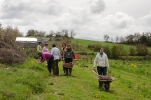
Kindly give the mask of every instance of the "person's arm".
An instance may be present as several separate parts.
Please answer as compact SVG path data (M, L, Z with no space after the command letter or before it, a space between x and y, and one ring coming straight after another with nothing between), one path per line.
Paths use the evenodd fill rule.
M59 58L61 61L61 54L59 49L58 50Z
M97 62L97 54L94 60L94 66L93 66L95 69Z
M46 51L46 47L44 46L42 50L42 52L45 52Z
M64 57L63 55L64 59L63 57L64 61L66 56L66 50L64 53Z
M105 60L107 67L110 68L107 55L106 54Z

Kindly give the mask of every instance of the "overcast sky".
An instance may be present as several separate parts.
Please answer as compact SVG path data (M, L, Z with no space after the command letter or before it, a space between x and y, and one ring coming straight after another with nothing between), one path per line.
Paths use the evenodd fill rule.
M83 38L92 38L102 40L105 33L106 34L107 34L114 39L117 36L125 36L132 33L137 32L151 32L151 0L0 0L0 21L4 28L8 25L10 25L14 27L18 27L19 30L25 34L26 34L28 30L32 29L40 31L46 31L47 34L51 30L56 31L60 31L64 29L70 30L74 30L76 33L76 37Z

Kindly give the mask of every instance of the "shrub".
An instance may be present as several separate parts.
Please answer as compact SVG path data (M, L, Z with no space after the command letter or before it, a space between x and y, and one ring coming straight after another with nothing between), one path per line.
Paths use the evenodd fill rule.
M142 44L137 44L136 47L137 54L140 56L146 56L148 53L148 49L146 45Z
M111 51L109 46L105 46L103 47L104 49L105 54L106 53L109 58L111 57Z
M12 47L12 46L0 41L0 62L8 64L20 63L24 62L25 59L23 58L25 57L23 53L17 49L18 48Z
M130 54L130 56L134 56L136 53L136 49L133 47L132 46L129 50Z
M6 43L11 45L15 45L16 43L16 37L21 36L23 36L21 32L18 32L20 31L16 28L14 29L10 26L6 27L8 28L3 28L1 24L0 25L0 41L2 41Z
M101 49L101 44L98 43L93 45L88 45L87 48L94 51L95 52L99 51L100 47Z
M120 55L121 56L127 56L127 53L122 45L117 45L119 46L113 46L112 49L112 56L114 59L118 59Z
M119 58L118 47L117 46L113 46L112 49L112 56L114 59L118 59Z

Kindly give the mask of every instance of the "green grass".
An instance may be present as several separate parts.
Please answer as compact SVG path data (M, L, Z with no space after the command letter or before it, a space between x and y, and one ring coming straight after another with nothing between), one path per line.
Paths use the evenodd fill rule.
M81 63L84 61L78 61L74 62L74 66L72 76L63 76L62 63L63 62L59 62L60 74L60 76L54 76L52 75L50 76L47 70L45 63L41 64L38 64L38 60L32 59L27 59L27 60L24 64L20 65L9 66L1 64L0 65L0 99L3 100L150 100L151 98L151 82L151 71L150 66L151 62L149 61L135 61L131 62L129 61L113 60L109 60L110 64L110 71L111 71L110 75L111 75L117 79L111 83L110 91L108 92L98 88L98 81L96 76L91 70L93 65L89 62ZM87 68L83 67L83 65L87 65L89 67Z
M108 47L112 48L112 46L116 45L120 45L124 46L124 49L128 52L130 51L128 50L132 47L136 47L135 46L123 44L112 43L108 42L96 41L88 40L78 39L74 39L73 38L72 43L76 43L81 45L85 47L87 47L89 45L101 44L101 46L110 46ZM151 52L151 47L148 47L149 52Z

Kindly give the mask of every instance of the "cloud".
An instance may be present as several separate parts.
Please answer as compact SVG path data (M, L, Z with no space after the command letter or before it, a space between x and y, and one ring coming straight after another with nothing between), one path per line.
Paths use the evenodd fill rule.
M90 8L92 13L100 13L105 10L105 2L102 0L92 0L90 1L91 5Z
M145 16L141 18L140 19L140 20L144 26L145 25L147 27L151 27L151 12L150 10L150 14Z
M129 1L130 0L126 0L127 2L120 0L121 1L120 6L118 2L118 1L110 3L110 1L96 0L89 0L77 1L73 2L69 0L62 1L58 0L3 0L1 4L0 11L0 22L2 22L2 25L5 26L9 25L18 27L20 31L26 33L28 30L33 29L41 31L46 31L47 33L51 30L58 31L60 31L64 29L70 30L74 30L76 33L76 37L87 37L99 39L103 40L103 34L107 34L111 37L120 36L124 36L128 34L136 32L140 32L151 31L151 13L144 16L144 15L140 18L135 18L134 15L130 14L121 10L121 12L119 12L120 7ZM108 12L109 8L111 11L114 6L115 6L114 3L116 4L117 8L115 7L114 11L110 12ZM108 9L106 9L106 6L108 6ZM125 9L128 10L130 9ZM142 12L137 12L140 13Z
M69 9L67 13L65 13L57 19L56 18L55 24L58 25L58 29L60 30L65 29L70 29L68 30L72 29L76 30L81 28L81 27L87 23L89 22L87 21L91 21L90 17L87 15L89 15L87 11L85 9L78 7L74 8L69 8Z
M50 27L55 30L56 28L57 30L56 26L52 25L54 24L55 17L57 17L57 18L62 14L63 10L64 10L62 5L61 5L57 2L54 0L19 0L3 0L5 1L0 1L1 2L0 13L0 22L2 22L3 26L5 26L10 25L14 27L18 27L21 32L24 32L25 35L28 30L33 29L43 31L47 31L47 32L51 30Z
M43 2L40 0L27 1L21 0L8 0L2 3L1 12L2 14L0 16L1 19L5 19L20 18L32 15L38 16L41 15L59 15L61 13L62 9L62 8L58 3L53 0L48 0L47 2Z
M130 16L127 15L127 14L120 12L118 12L114 15L108 15L104 18L104 22L105 21L113 28L117 28L122 29L126 28L133 22L134 18Z

